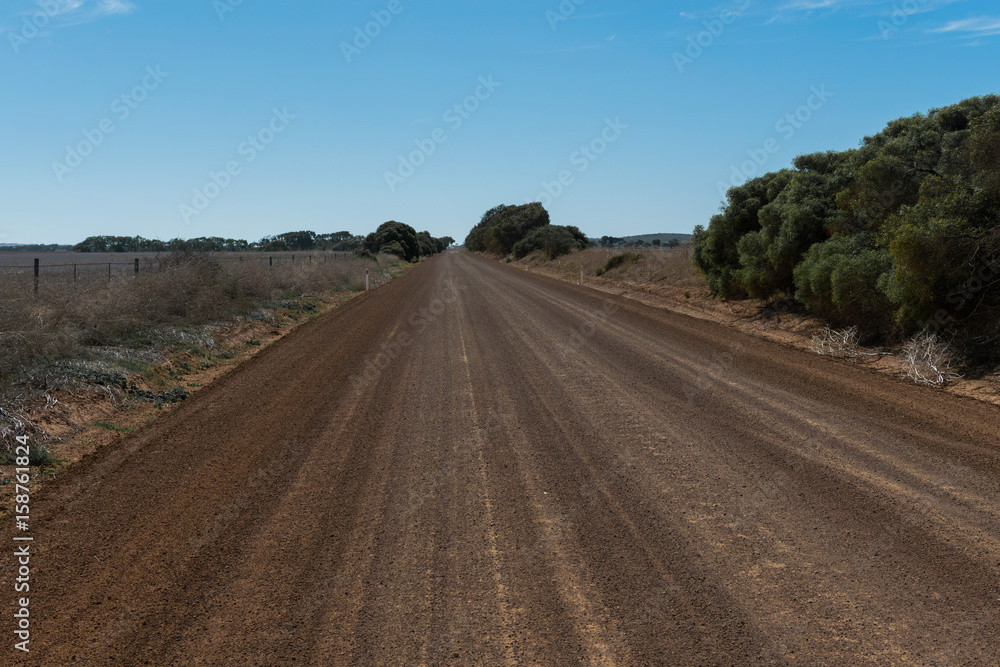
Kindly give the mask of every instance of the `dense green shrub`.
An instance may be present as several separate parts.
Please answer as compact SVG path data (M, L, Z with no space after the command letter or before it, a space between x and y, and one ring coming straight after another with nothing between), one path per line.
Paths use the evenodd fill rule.
M420 255L420 248L416 231L410 225L394 221L388 221L379 226L377 230L366 237L363 247L374 254L382 253L393 254L409 262L416 261Z
M722 296L736 296L746 291L735 273L743 267L739 260L738 243L746 234L761 230L759 215L762 208L774 200L791 179L791 171L784 170L753 179L742 185L729 190L727 194L728 204L721 213L713 216L707 229L700 226L695 228L693 260L696 266L702 270L713 293Z
M474 252L485 252L502 256L512 253L515 244L523 239L533 230L548 225L550 221L548 212L539 202L517 206L499 205L486 212L478 223L470 232L465 241L466 248Z
M816 313L888 337L944 327L962 336L966 347L996 346L1000 338L1000 97L991 95L890 122L879 134L865 138L859 149L799 156L793 168L767 174L729 190L723 210L695 232L693 258L715 295L725 297L748 295L759 298L793 292L797 300Z
M575 226L544 225L531 231L526 237L514 244L512 251L515 258L520 259L532 252L538 250L543 251L547 259L552 260L559 256L587 248L590 244L588 238Z
M873 247L870 239L863 235L853 236L838 235L811 247L800 264L794 269L795 298L811 310L838 324L859 326L863 335L871 335L885 330L891 306L889 299L880 287L888 277L891 266L891 257L885 249Z

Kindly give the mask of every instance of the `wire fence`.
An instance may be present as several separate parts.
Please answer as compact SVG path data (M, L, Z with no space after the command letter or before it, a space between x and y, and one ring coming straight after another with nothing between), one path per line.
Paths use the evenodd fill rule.
M43 261L39 258L33 258L30 263L12 264L0 263L0 280L8 284L25 282L37 293L40 285L51 281L63 284L68 283L121 280L161 272L169 266L179 266L186 260L180 256L131 257L127 260L56 262ZM329 251L320 253L302 254L270 254L256 253L225 257L211 256L211 262L221 264L255 263L259 266L271 267L292 265L298 263L326 262L353 258L354 253L350 251Z

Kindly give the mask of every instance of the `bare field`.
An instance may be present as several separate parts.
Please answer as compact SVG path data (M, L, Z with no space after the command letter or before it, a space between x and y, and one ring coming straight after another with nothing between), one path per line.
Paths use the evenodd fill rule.
M40 280L44 281L59 278L64 280L98 278L126 278L135 276L135 260L139 259L139 273L159 272L182 261L181 256L169 253L101 253L51 252L42 253L20 252L0 252L0 277L7 281L33 279L34 259L39 259ZM342 261L352 259L353 253L348 252L227 252L223 253L201 253L221 264L248 262L266 266L285 263Z

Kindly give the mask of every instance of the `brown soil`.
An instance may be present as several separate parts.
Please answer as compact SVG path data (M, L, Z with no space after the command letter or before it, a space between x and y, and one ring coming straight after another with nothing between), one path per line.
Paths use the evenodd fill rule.
M405 277L304 325L140 431L85 458L32 499L31 656L7 648L10 663L41 665L388 665L403 664L516 665L994 665L1000 663L1000 416L995 408L754 337L729 327L506 267L457 251L422 263ZM0 561L4 574L16 571L10 545ZM12 602L3 633L13 644Z
M50 400L22 406L24 415L46 435L45 445L59 463L51 469L32 471L33 484L39 486L69 469L73 464L102 447L120 442L127 434L170 412L177 404L165 404L157 408L149 401L129 398L116 391L103 390L90 386L76 390L62 389L49 392ZM159 393L177 386L183 387L189 395L195 393L292 331L312 315L282 307L269 311L271 321L264 321L242 318L212 327L211 336L215 343L215 351L226 351L232 358L225 359L214 355L209 359L185 350L166 350L156 354L163 359L149 377L134 376L130 378L139 388ZM313 304L319 314L341 305L357 294L344 291L305 301ZM0 486L0 519L10 515L15 487L10 483ZM15 467L0 465L0 479L9 480L13 478ZM170 378L169 371L184 372L179 380Z
M678 286L663 282L648 282L638 283L625 279L585 275L584 281L587 286L607 293L629 298L654 307L663 308L694 317L730 326L743 332L798 349L812 351L812 337L827 324L820 318L795 312L782 312L754 299L721 300L714 297L705 285L691 286ZM1000 372L985 377L963 378L947 383L941 390L1000 406ZM851 361L893 376L904 375L902 363L895 351L882 348L863 349L872 356L855 357ZM575 272L571 275L543 263L521 261L518 265L532 272L575 283L580 280Z

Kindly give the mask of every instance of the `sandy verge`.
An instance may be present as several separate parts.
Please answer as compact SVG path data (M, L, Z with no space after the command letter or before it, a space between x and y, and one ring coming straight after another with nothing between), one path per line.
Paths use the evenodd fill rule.
M675 286L663 281L638 283L615 277L584 275L584 284L591 288L632 299L652 307L663 308L700 319L721 323L747 333L788 346L811 351L813 347L812 336L824 328L826 322L819 317L778 310L752 299L738 300L723 300L715 298L706 286ZM949 383L939 390L1000 406L1000 373L984 378L962 378ZM879 348L858 349L865 355L844 359L845 363L861 364L889 375L905 378L901 359L892 350ZM579 283L579 274L559 270L544 263L527 259L513 264L521 269L569 282Z

